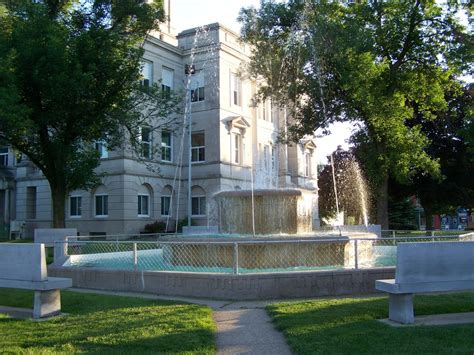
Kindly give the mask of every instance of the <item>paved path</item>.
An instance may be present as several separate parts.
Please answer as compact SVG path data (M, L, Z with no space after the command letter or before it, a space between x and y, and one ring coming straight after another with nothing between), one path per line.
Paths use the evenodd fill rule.
M217 327L216 339L217 353L219 355L241 354L270 355L286 355L292 354L283 335L274 328L272 323L264 308L268 304L272 303L272 301L246 301L236 302L213 300L200 299L177 297L162 297L150 294L145 294L122 292L114 292L79 289L69 289L78 292L110 294L155 299L172 300L206 305L213 309L213 317Z
M215 310L213 316L217 326L216 343L218 355L237 354L259 354L263 355L280 354L292 354L282 334L277 331L273 326L269 317L264 309L258 308L232 309L225 309L229 307L224 307L223 309ZM230 306L236 306L236 303Z

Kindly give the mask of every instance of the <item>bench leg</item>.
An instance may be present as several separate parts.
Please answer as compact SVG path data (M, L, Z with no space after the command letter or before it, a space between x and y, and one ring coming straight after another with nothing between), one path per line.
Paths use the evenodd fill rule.
M413 298L413 294L389 294L389 319L392 321L404 324L409 324L414 323Z
M60 289L44 291L35 291L34 298L33 318L35 319L54 316L61 314Z

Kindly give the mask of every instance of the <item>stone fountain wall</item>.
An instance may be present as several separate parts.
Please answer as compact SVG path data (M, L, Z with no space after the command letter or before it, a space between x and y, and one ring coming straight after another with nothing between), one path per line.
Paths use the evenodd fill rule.
M214 196L218 204L218 218L221 233L244 234L253 234L253 221L255 221L255 234L271 234L280 233L287 234L306 233L312 231L312 200L303 194L300 190L290 189L283 190L255 190L253 194L253 207L252 204L252 193L250 190L228 191L220 192ZM253 213L255 217L253 220Z

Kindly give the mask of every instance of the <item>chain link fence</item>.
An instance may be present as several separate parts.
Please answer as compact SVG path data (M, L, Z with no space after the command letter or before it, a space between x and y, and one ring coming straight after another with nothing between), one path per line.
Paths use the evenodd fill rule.
M75 241L55 242L55 248L61 251L56 257L62 253L63 257L61 264L66 267L84 267L131 270L147 270L193 272L228 273L234 274L320 270L359 269L379 267L391 267L396 265L396 252L398 243L445 241L474 240L474 233L455 236L438 236L394 238L336 238L328 239L318 238L294 240L216 241L186 241L181 239L174 241L157 241L85 240L79 236Z

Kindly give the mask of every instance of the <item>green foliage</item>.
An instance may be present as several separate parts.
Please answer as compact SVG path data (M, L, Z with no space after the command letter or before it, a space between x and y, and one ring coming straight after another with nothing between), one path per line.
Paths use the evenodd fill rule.
M146 224L144 228L144 231L147 233L165 233L166 231L166 223L161 221L155 221L154 223Z
M410 199L406 198L398 201L389 200L389 229L396 230L412 230L417 229L416 219L417 215L413 204Z
M162 2L93 0L83 1L47 1L41 2L0 0L1 7L7 14L0 22L0 135L1 144L11 146L28 157L44 174L48 180L52 190L55 225L64 221L64 198L69 191L94 186L100 177L95 170L99 163L99 155L94 148L94 141L104 141L110 150L123 146L125 137L129 137L131 146L137 148L138 132L141 126L148 125L156 129L158 124L166 123L175 106L176 98L163 97L157 85L147 88L140 86L140 63L143 52L142 44L149 30L157 28L159 21L164 18Z
M334 121L356 121L360 128L353 141L358 147L358 157L364 162L372 185L377 188L379 219L386 213L387 182L389 175L401 183L407 183L420 173L441 178L439 161L426 152L429 140L419 124L408 124L415 114L420 114L425 121L433 120L437 113L446 111L447 105L444 92L456 83L455 76L470 71L474 52L472 48L472 34L463 27L456 16L457 6L448 6L432 1L386 2L365 2L349 4L311 0L278 3L263 0L260 10L251 8L241 10L242 38L253 46L252 60L248 68L251 77L264 79L267 84L259 91L259 99L270 96L274 101L288 107L293 123L285 139L296 140Z
M126 297L87 294L61 291L62 311L69 315L44 322L14 319L0 315L0 331L2 335L0 342L1 353L158 353L194 353L211 354L215 353L214 338L215 327L211 315L211 310L207 307L195 305ZM20 290L0 289L0 305L17 307L32 308L33 292Z
M393 327L376 321L388 317L388 298L384 297L359 298L325 299L310 301L273 304L267 308L277 328L282 331L295 354L421 354L472 353L474 346L474 340L471 335L474 330L474 324L438 326ZM447 294L432 296L415 296L414 304L416 315L422 315L464 312L474 312L474 293L465 293L463 294Z

